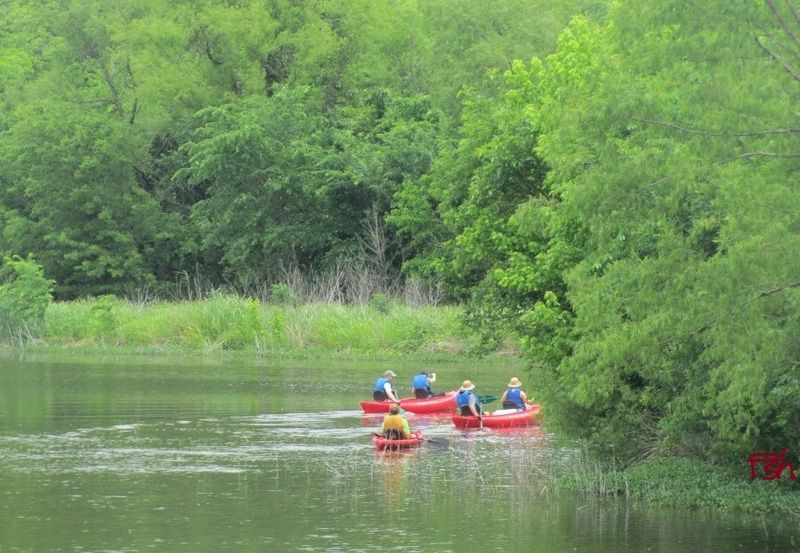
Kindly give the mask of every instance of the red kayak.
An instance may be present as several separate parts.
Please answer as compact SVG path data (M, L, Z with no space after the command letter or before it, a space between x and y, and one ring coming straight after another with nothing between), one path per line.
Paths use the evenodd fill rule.
M403 439L392 439L386 438L377 434L373 434L372 439L377 451L393 451L418 447L421 445L424 440L422 436L424 434L420 431L411 431L412 437Z
M456 391L450 391L441 396L435 396L421 399L415 398L400 398L400 405L403 410L419 414L453 411L456 407ZM392 403L388 401L361 401L360 404L365 413L388 413L390 407Z
M539 415L541 407L538 403L534 405L528 406L526 410L501 410L484 414L481 426L481 421L477 417L471 416L462 416L456 415L452 416L452 421L456 428L462 429L473 428L506 428L532 426L539 424L540 419Z

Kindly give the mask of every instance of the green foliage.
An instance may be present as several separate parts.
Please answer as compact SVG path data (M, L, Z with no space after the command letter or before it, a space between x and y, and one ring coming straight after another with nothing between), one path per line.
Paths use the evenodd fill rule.
M0 253L33 253L55 282L59 298L122 293L132 285L161 291L180 273L202 274L213 283L273 280L278 269L293 266L321 271L380 235L380 247L373 252L387 278L399 268L405 248L383 220L404 180L417 180L428 171L460 105L456 96L462 86L483 87L486 68L506 68L512 56L526 58L551 46L558 29L579 5L497 0L490 9L482 5L432 6L412 0L337 2L244 0L238 2L137 0L72 2L7 0L0 13L0 127L4 147L0 153Z
M253 348L258 349L262 348L267 338L267 334L262 315L262 307L259 301L249 297L239 312L234 314L237 322L229 327L222 337L225 349L240 349Z
M389 219L418 255L404 266L404 270L423 277L440 279L445 282L452 297L469 299L465 321L479 330L484 348L492 351L509 336L539 335L546 342L556 330L544 327L524 314L532 304L538 311L560 309L562 301L545 301L545 294L563 296L565 288L560 273L575 258L567 247L552 251L558 255L548 255L548 246L556 233L550 228L555 197L545 182L547 166L536 152L539 134L536 126L526 115L526 102L530 100L531 80L520 63L502 78L503 87L496 99L488 100L475 93L466 96L461 139L443 152L429 175L407 184L396 196L396 205ZM559 347L551 362L559 363L564 347ZM565 313L556 317L562 321L569 316L567 304ZM541 221L533 224L534 216Z
M280 283L278 284L273 284L270 288L270 303L278 305L293 305L297 303L298 299L297 297L288 285Z
M288 322L285 310L281 308L272 308L269 313L269 321L268 348L282 349L286 347L288 342L287 337L287 326Z
M30 257L24 259L18 256L3 258L3 263L0 269L0 328L4 333L23 328L36 328L40 326L47 308L51 304L54 281L45 277L41 266Z
M319 201L315 194L317 167L323 154L316 133L320 124L305 113L302 95L283 89L271 98L256 97L203 111L199 116L203 124L195 133L195 140L184 146L187 153L187 166L176 173L176 178L192 186L207 186L207 197L192 207L192 219L201 231L201 247L208 251L218 251L226 270L233 273L258 275L277 268L280 260L289 258L293 252L305 263L326 245L327 237L313 220L321 211Z
M376 293L371 296L369 303L371 308L379 312L384 314L388 314L391 308L391 304L390 300L386 294L380 293Z
M797 194L790 182L792 152L798 148L793 135L778 131L791 125L774 98L795 96L792 85L753 40L755 28L736 23L758 20L769 27L764 10L748 5L728 5L713 22L679 3L617 4L608 26L596 27L578 20L559 39L559 51L545 60L531 63L528 114L542 132L537 150L549 167L547 182L558 200L551 213L528 209L529 229L544 227L553 238L529 269L535 273L546 258L573 251L562 266L571 318L546 317L555 323L545 344L526 332L526 345L542 378L548 410L563 427L591 438L596 446L624 461L677 451L716 460L797 442L798 409L785 398L795 390L796 319L790 314L796 299L792 269L797 263ZM539 326L541 311L531 322Z
M130 168L130 158L124 144L128 132L124 125L101 114L83 112L64 102L43 102L19 109L20 120L4 135L6 146L0 153L0 179L15 184L0 189L0 199L8 208L4 213L6 222L0 235L0 250L7 251L15 247L26 252L33 252L48 274L56 280L56 292L64 297L78 293L119 292L130 282L153 282L151 254L170 238L170 221L159 217L157 205L136 183Z
M404 268L422 276L442 278L453 297L468 300L467 317L490 349L508 332L519 336L540 382L552 425L590 438L596 448L624 462L677 452L720 461L758 449L779 449L798 440L799 407L788 399L797 392L796 357L798 233L798 195L791 178L798 146L791 118L783 107L796 101L797 90L768 50L759 49L756 35L779 36L780 22L762 6L718 3L719 18L704 18L702 8L677 2L617 2L603 25L577 17L559 37L557 51L548 57L514 65L498 84L498 96L466 95L460 141L446 145L430 173L403 186L390 219L416 256Z
M89 309L88 334L89 336L102 342L110 342L113 344L119 345L118 339L120 334L120 328L125 320L126 311L123 302L112 295L106 295L96 298L90 305Z

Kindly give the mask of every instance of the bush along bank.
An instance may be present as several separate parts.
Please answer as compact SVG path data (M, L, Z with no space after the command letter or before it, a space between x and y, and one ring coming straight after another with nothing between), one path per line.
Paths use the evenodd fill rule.
M729 511L739 511L756 514L781 513L800 519L800 484L790 478L788 469L784 471L781 479L765 480L757 476L751 481L748 467L723 467L685 458L666 458L646 462L623 469L582 462L574 464L574 470L556 477L558 488L599 497L610 497L631 499L653 504L690 507Z

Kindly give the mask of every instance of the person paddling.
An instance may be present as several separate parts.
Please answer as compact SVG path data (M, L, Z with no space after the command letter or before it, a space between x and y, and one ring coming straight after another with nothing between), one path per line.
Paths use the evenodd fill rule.
M396 390L394 386L394 378L396 375L393 371L387 370L376 380L374 388L373 397L374 401L390 401L399 405L399 401Z
M474 392L475 385L469 380L465 380L462 385L456 397L456 401L459 411L462 416L474 416L482 419L483 411L481 402Z
M525 392L521 390L522 382L516 377L512 377L508 385L508 387L501 397L502 409L515 409L522 410L526 408L526 405L533 405L533 397L529 400Z
M380 429L380 434L387 439L405 439L411 436L409 425L407 419L400 412L400 408L399 404L394 404L389 408L389 413L385 415Z
M435 395L431 387L431 383L435 382L436 378L436 373L434 372L429 374L428 371L423 371L413 377L412 382L412 390L416 398L425 398L432 397Z

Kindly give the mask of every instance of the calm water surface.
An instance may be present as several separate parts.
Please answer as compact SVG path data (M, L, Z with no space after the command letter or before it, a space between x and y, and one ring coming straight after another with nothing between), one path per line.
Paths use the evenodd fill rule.
M410 415L412 425L450 443L449 448L430 444L408 454L376 454L369 438L381 418L362 415L357 402L370 396L372 380L387 367L398 371L401 396L420 365L246 360L209 361L185 358L30 356L0 359L0 552L228 552L358 552L362 551L463 552L657 551L662 552L798 551L800 536L793 520L639 506L621 501L601 501L544 492L545 472L575 454L575 447L537 429L506 432L454 430L447 417ZM478 383L478 392L499 394L510 377L526 375L508 367L436 365L439 389L452 389L467 377Z

